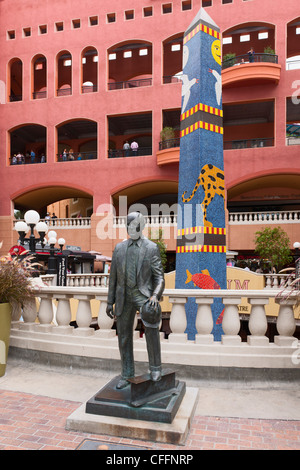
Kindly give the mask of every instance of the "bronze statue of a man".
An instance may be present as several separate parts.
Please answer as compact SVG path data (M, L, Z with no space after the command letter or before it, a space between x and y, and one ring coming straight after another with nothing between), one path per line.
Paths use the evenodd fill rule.
M161 354L160 349L159 326L161 318L159 302L165 285L163 269L159 249L157 245L143 236L142 232L145 226L144 216L137 212L133 212L127 215L127 231L130 238L118 244L115 248L112 258L106 314L112 318L115 314L117 321L117 330L122 369L121 378L117 385L118 390L129 385L128 379L134 377L133 336L133 325L137 309L139 310L145 329L145 333L149 362L150 376L152 380L157 381L161 379ZM113 312L113 305L116 306Z

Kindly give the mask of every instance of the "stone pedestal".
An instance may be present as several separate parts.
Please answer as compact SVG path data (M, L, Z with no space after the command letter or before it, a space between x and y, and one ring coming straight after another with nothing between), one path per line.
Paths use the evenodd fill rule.
M120 375L114 378L86 403L86 413L125 418L168 423L172 422L178 410L184 395L186 387L184 382L180 382L175 379L175 373L167 368L162 374L161 380L155 382L151 380L149 374L145 374L141 376L130 379L130 384L125 388L118 390L116 386L120 379Z
M109 382L86 403L82 405L67 418L66 429L97 434L106 434L111 436L128 437L135 439L179 445L184 445L189 432L193 416L195 412L199 392L197 388L186 388L185 383L176 380L174 371L167 369L162 372L162 378L157 383L151 380L149 374L133 378L128 386L120 390L115 388L121 376L116 377Z

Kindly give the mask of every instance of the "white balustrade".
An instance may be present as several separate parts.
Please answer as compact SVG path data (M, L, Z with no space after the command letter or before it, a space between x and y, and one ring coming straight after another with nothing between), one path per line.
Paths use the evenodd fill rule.
M24 322L19 324L22 329L29 330L33 330L36 324L37 313L37 309L36 300L34 297L33 299L29 299L24 302L22 311L22 315Z
M261 367L273 367L300 367L293 359L293 353L299 348L297 339L293 336L295 329L294 307L296 302L296 295L291 292L287 300L279 298L277 289L251 291L243 290L167 289L163 292L172 306L169 325L171 330L168 339L164 339L161 344L163 357L171 363L178 361L182 364L222 365ZM116 331L114 327L114 319L109 318L106 313L108 289L91 287L41 287L36 293L37 298L25 303L22 310L22 321L14 321L12 325L12 345L34 349L39 341L38 350L56 351L66 354L84 355L87 350L91 356L118 359L118 347ZM275 299L274 308L279 308L277 327L278 334L271 343L266 336L267 327L266 306L271 299ZM240 317L238 311L242 298L246 298L251 307L249 322L250 334L243 343L239 334L240 326ZM221 341L215 341L212 332L214 325L212 308L215 298L220 298L224 306ZM188 339L187 328L186 304L189 298L195 299L197 307L195 326L197 332L193 340ZM146 360L146 347L144 338L140 338L139 331L134 331L134 347L138 349L138 360ZM91 328L92 318L92 310L97 317L98 329ZM71 315L71 298L78 301L77 311L72 301L73 319ZM71 319L76 320L77 328L70 325ZM134 328L138 325L136 316ZM37 317L37 305L40 304L39 309Z
M41 294L40 293L41 302L40 300L40 305L38 313L38 319L40 324L36 326L40 329L40 330L46 332L50 332L52 329L53 313L53 304L52 300L49 296Z
M295 302L293 299L287 299L284 303L280 304L280 308L279 310L277 323L276 325L279 335L274 337L274 343L280 346L290 346L294 343L296 338L293 337L296 327L295 319L294 315L293 306ZM275 300L278 302L278 299Z
M249 345L268 345L269 339L265 335L268 326L267 321L264 305L268 304L269 300L268 298L261 298L257 299L253 298L248 300L252 307L248 324L251 335L248 336L247 341Z
M235 212L229 214L229 224L234 225L234 224L245 225L261 223L264 224L292 223L297 223L300 219L300 213L299 209L294 211L278 211L274 212L270 211L266 212Z
M93 334L93 330L89 327L92 321L92 314L91 310L90 301L92 297L88 295L83 294L79 295L75 294L74 298L79 300L78 305L76 317L77 328L74 330L74 334L82 336L88 336Z
M213 334L211 334L214 325L212 312L211 307L211 303L212 305L215 299L208 297L204 298L197 298L196 303L198 306L197 311L196 322L195 326L198 334L196 334L195 340L197 344L209 344L213 343L214 339Z
M185 308L185 304L188 298L184 297L173 297L169 296L169 301L172 305L172 309L170 317L169 325L171 330L169 337L169 341L176 342L183 342L187 341L187 334L185 333L187 326L187 322Z
M222 344L236 344L241 342L241 338L238 334L240 329L240 319L238 310L238 306L241 302L241 297L233 297L229 298L223 298L224 308L224 312L222 324L224 335L222 335Z
M70 304L70 299L73 295L62 294L58 294L54 296L58 301L57 312L56 310L57 333L62 334L72 334L74 329L70 324L72 318Z

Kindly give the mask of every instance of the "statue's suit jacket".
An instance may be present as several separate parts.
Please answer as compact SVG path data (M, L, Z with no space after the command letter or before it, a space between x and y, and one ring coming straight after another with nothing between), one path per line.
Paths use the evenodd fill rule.
M139 246L137 265L137 287L142 294L148 298L155 294L160 299L165 286L164 275L159 249L155 243L145 238L140 238L138 242ZM117 244L115 248L112 259L109 280L109 287L107 303L112 305L115 304L115 308L114 315L120 316L123 310L125 297L126 279L126 255L130 239Z

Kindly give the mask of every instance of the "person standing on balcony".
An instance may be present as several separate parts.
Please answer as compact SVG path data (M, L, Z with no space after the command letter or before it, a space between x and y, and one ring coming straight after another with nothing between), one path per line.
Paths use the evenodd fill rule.
M35 163L35 153L32 149L30 154L31 158L31 162L32 164Z
M129 155L130 146L128 141L126 141L123 146L123 150L125 151L125 157L128 157Z
M165 285L163 269L159 249L157 245L143 236L142 232L145 226L145 221L143 215L137 212L133 212L127 215L127 231L130 238L118 244L115 249L113 254L110 273L106 313L111 318L116 317L119 348L121 359L121 377L117 385L117 389L122 389L129 385L129 379L134 377L133 336L133 326L137 310L140 310L141 318L145 328L145 334L149 361L150 379L157 382L161 377L161 356L159 332L159 327L161 319L161 311L159 303ZM115 304L115 311L112 310Z
M133 156L136 156L138 151L138 147L139 147L137 142L134 139L133 142L131 144L131 148Z
M255 53L252 47L251 48L248 52L249 60L250 63L253 63L254 61L254 55Z

